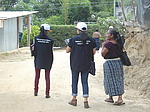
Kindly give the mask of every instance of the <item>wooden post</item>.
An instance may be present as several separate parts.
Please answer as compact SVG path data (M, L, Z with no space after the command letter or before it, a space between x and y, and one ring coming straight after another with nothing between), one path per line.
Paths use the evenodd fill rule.
M19 17L17 17L17 50L19 47L19 24L20 26L19 21Z
M27 46L30 47L30 15L28 15L27 18Z

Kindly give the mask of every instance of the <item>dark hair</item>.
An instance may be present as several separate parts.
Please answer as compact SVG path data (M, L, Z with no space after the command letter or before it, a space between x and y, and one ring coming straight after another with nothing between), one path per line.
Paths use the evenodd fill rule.
M99 29L97 27L95 31L99 31Z
M109 29L108 32L109 30L110 35L114 35L114 40L116 40L119 46L119 48L122 52L123 48L124 40L122 39L124 39L119 33L118 31L117 33L117 31L113 29Z
M116 40L118 35L120 34L116 31L117 30L111 29L107 30L109 31L110 35L114 35L114 39Z
M43 25L42 27L41 25L40 30L40 35L39 33L40 37L41 38L45 38L46 36L46 32Z
M88 35L86 31L81 31L80 35L81 37L81 39L83 43L83 45L85 45Z

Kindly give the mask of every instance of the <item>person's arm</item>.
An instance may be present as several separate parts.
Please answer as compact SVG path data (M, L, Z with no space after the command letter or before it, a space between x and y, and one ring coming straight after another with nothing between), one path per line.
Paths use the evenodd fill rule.
M102 38L101 34L99 32L99 38Z
M31 50L34 51L34 45L31 45Z
M34 36L33 42L34 43L30 46L32 51L34 51L35 47L34 49L35 42L35 38Z
M94 32L92 35L92 38L94 38Z
M104 47L101 52L101 56L104 57L105 57L105 56L108 52L109 50L105 47Z
M72 50L71 49L68 45L66 48L66 53L68 53Z
M106 57L105 56L108 52L109 50L105 47L103 46L107 43L105 42L102 43L102 48L101 55L102 57Z
M96 49L94 47L93 52L94 55L96 53Z

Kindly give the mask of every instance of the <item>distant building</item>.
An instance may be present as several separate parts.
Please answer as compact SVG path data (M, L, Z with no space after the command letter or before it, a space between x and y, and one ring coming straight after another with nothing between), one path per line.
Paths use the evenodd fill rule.
M22 33L23 33L23 23L24 17L26 17L28 21L30 21L30 15L38 12L36 11L0 11L0 52L4 52L17 49L19 48L19 34ZM28 22L27 26L29 27L27 28L31 28L29 26L30 26L30 22ZM29 31L31 30L28 30L28 33L30 33Z

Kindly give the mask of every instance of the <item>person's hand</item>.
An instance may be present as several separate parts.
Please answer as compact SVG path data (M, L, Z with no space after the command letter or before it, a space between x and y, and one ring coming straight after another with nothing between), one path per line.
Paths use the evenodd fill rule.
M102 47L104 47L104 46L107 42L106 41L102 43Z
M102 48L103 48L105 44L109 42L109 41L106 40L106 41L102 43Z
M32 51L34 50L34 46L31 47Z

